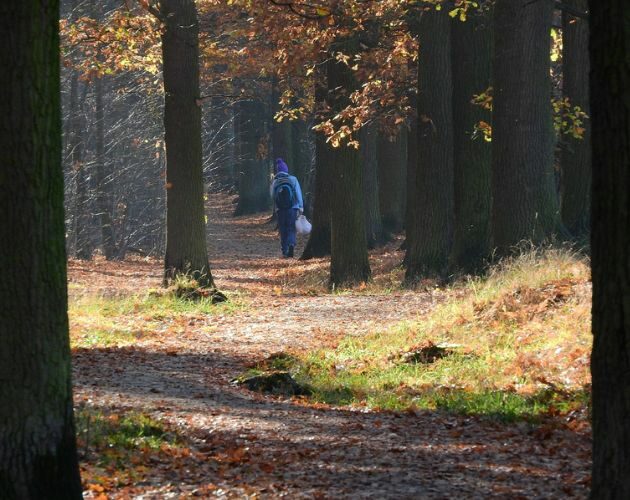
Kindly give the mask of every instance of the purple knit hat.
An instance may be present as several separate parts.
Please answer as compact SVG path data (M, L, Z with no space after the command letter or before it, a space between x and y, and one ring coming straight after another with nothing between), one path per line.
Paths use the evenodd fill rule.
M276 173L282 173L280 172L288 173L288 167L287 165L282 158L277 158L275 162L276 164Z

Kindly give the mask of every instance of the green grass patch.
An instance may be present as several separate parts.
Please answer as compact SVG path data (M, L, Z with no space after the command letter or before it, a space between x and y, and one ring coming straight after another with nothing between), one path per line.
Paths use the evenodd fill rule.
M589 265L581 256L565 250L548 250L544 252L532 252L499 264L484 277L461 282L444 291L445 300L420 321L400 323L386 330L346 337L336 348L307 353L284 361L283 369L289 369L299 383L311 387L315 401L339 405L355 405L388 410L437 409L455 413L481 415L504 420L529 419L587 409L589 399L590 303ZM444 351L435 356L432 350Z
M69 316L71 328L71 347L76 348L123 346L134 344L141 340L150 338L158 332L179 331L183 325L191 320L202 322L205 318L220 315L230 315L247 308L247 301L239 294L231 294L229 301L213 304L211 297L204 297L194 300L190 300L160 291L138 295L107 297L96 295L86 295L74 297L69 303Z

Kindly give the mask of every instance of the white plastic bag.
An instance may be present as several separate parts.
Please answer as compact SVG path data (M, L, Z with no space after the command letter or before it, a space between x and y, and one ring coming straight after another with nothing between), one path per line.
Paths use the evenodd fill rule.
M300 215L296 220L296 229L297 233L302 235L306 235L310 234L312 227L312 225L307 219L304 215Z

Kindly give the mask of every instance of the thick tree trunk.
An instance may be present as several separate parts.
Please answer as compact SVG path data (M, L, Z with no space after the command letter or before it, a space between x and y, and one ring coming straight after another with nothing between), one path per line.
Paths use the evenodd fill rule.
M451 67L450 18L445 10L438 11L431 9L423 13L420 23L420 41L418 90L418 161L413 189L409 194L409 198L413 197L415 219L408 232L406 263L406 282L411 285L424 277L445 277L453 229L453 179L454 173L453 144L452 78Z
M112 208L110 186L111 180L106 170L105 151L104 145L105 141L105 122L103 96L104 92L103 85L103 77L97 77L94 82L96 131L95 164L96 190L96 203L101 232L101 243L103 252L107 260L113 259L116 255L115 241L113 229L111 212Z
M560 229L559 210L553 171L553 154L554 134L552 122L549 45L554 0L499 0L494 7L494 34L495 38L493 68L494 96L493 100L492 187L493 200L492 217L493 243L499 255L512 252L515 246L525 241L537 244L544 242Z
M360 132L360 150L363 173L362 180L365 211L365 221L367 242L368 248L374 248L384 243L386 239L384 232L380 209L379 198L378 167L377 151L378 135L377 128L373 125L365 125Z
M406 198L407 136L406 129L400 129L394 138L387 137L384 133L379 136L377 153L378 163L378 182L380 210L385 233L397 233L403 230L405 215Z
M629 18L630 7L625 0L594 0L589 2L591 25L590 61L591 65L591 81L593 186L592 229L593 328L594 341L591 360L592 384L593 466L591 499L630 499L630 361L628 347L630 343L630 316L628 309L630 262L630 98L630 28Z
M328 187L332 190L331 205L331 253L330 286L335 288L355 284L369 280L371 273L368 260L362 185L362 176L359 150L342 144L329 152L332 175L332 185ZM345 64L331 57L327 63L328 102L333 113L338 113L348 105L349 101L348 95L356 89L356 81L352 70ZM341 42L339 49L346 54L354 54L354 42Z
M590 120L585 120L583 139L576 139L571 136L565 136L561 159L562 174L561 179L561 207L562 221L572 235L578 238L587 235L590 229L591 154ZM563 16L563 96L569 99L571 106L577 106L590 115L588 77L590 69L588 55L589 26L587 20L574 17L564 11ZM582 11L586 11L588 7L588 0L568 0L568 4Z
M242 215L261 212L269 209L271 205L269 190L270 178L268 164L264 114L260 110L265 108L262 103L252 100L239 102L238 122L240 153L240 170L238 174L238 187L239 197L235 215Z
M0 148L4 160L0 178L0 213L4 214L0 228L0 264L4 272L0 285L0 318L2 345L0 353L0 497L4 499L45 499L50 498L81 499L82 495L77 458L73 414L68 326L63 203L63 177L61 165L61 126L59 72L58 1L16 1L0 3L0 31L3 41L0 51L0 85L3 90L0 100Z
M199 54L197 14L194 0L162 0L161 13L166 20L162 35L163 68L165 99L164 121L167 164L166 184L167 192L167 237L165 261L165 283L179 274L189 274L203 286L214 286L209 266L206 246L201 131L201 109L197 102L199 95Z
M312 221L312 230L300 260L306 260L330 255L331 247L331 231L330 227L331 217L332 189L332 171L329 145L326 142L326 137L321 133L317 133L315 137L315 182ZM316 87L315 96L318 104L323 105L327 92L326 87L322 85Z
M473 138L474 126L482 121L491 123L491 112L471 103L473 95L483 93L491 84L492 31L491 14L487 12L483 15L473 12L464 23L458 19L452 20L453 113L454 121L454 191L455 195L454 204L455 215L454 238L449 264L451 273L463 272L472 273L479 271L490 253L491 173L491 145L481 137Z

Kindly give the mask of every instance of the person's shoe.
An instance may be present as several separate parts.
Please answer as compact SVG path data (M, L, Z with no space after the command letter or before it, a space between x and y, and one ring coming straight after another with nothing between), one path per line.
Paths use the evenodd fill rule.
M293 258L294 256L294 246L289 246L288 252L287 255L288 258Z

